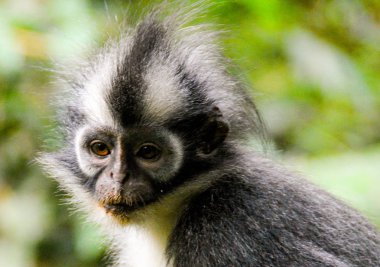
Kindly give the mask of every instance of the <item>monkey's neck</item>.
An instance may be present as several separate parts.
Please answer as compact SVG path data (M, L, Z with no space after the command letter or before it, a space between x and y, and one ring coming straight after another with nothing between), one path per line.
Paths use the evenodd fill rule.
M117 266L144 267L157 267L172 266L167 263L167 258L165 253L170 235L183 211L188 199L195 191L187 189L169 195L160 201L149 205L142 210L135 213L131 218L128 224L118 226L118 231L114 233L114 240L117 244L116 249L118 252Z
M119 232L121 236L118 236L119 245L117 249L119 250L117 264L117 266L144 267L163 267L168 266L165 252L170 234L173 228L174 224L171 218L161 218L155 221L153 217L152 220L144 222L143 224L132 224L125 227Z

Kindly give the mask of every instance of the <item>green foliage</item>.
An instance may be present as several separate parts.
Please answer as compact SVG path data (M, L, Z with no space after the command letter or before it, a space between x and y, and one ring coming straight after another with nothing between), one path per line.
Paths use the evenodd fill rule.
M213 21L224 30L221 41L226 55L232 58L240 68L237 73L255 86L252 92L269 127L269 133L286 158L299 169L307 173L317 183L362 211L374 222L380 226L380 176L377 165L380 161L380 74L380 2L376 0L350 1L243 0L225 1L209 0L216 3L207 14L198 20ZM122 2L78 0L24 1L0 1L0 221L0 266L100 266L104 264L104 249L95 229L81 224L76 216L67 216L67 207L58 204L56 184L44 176L33 161L38 152L48 143L52 112L48 106L54 75L48 71L54 64L85 55L90 47L117 31L115 17L120 18L126 14L127 5ZM149 1L129 1L129 11L141 10Z

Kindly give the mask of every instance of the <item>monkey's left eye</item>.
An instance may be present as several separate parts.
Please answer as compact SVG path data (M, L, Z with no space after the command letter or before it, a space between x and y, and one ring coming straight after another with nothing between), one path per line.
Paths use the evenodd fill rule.
M91 152L98 156L103 157L104 157L110 154L111 152L110 147L109 149L108 145L101 141L97 140L91 142L90 146Z
M158 160L160 158L161 154L161 150L156 145L149 143L147 144L143 144L138 150L136 154L136 156L141 158L145 160L154 161Z

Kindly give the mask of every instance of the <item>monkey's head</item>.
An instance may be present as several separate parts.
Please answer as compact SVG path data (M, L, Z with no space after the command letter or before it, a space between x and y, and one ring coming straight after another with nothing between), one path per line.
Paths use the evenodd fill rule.
M117 41L110 41L103 50L91 60L73 69L73 74L64 78L67 82L65 94L60 97L60 103L57 107L63 137L58 151L42 156L41 161L51 175L55 176L64 189L70 192L77 204L88 209L88 202L94 203L112 217L127 218L145 207L161 200L186 183L198 182L201 173L220 165L231 153L230 144L245 140L248 134L256 129L258 116L255 107L238 82L229 76L219 49L213 43L214 33L199 29L183 28L171 17L163 21L158 19L156 15L151 15Z

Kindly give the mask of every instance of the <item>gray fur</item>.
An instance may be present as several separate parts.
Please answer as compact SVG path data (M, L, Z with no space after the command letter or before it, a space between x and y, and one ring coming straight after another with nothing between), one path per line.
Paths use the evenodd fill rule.
M58 106L58 122L62 130L62 146L55 152L43 154L39 161L44 167L72 197L73 204L102 226L111 243L111 249L116 253L115 264L122 266L353 266L380 266L380 238L376 229L355 211L320 189L247 147L246 143L252 136L259 139L266 135L260 117L242 84L228 73L228 64L216 43L217 34L203 26L183 27L189 16L184 10L162 19L162 11L153 11L135 26L125 31L118 40L112 40L89 61L82 63L64 78L67 82ZM162 154L160 160L152 162L139 159L135 151L145 142L154 142L160 146ZM91 140L101 140L108 144L113 153L105 157L94 157L90 148Z

